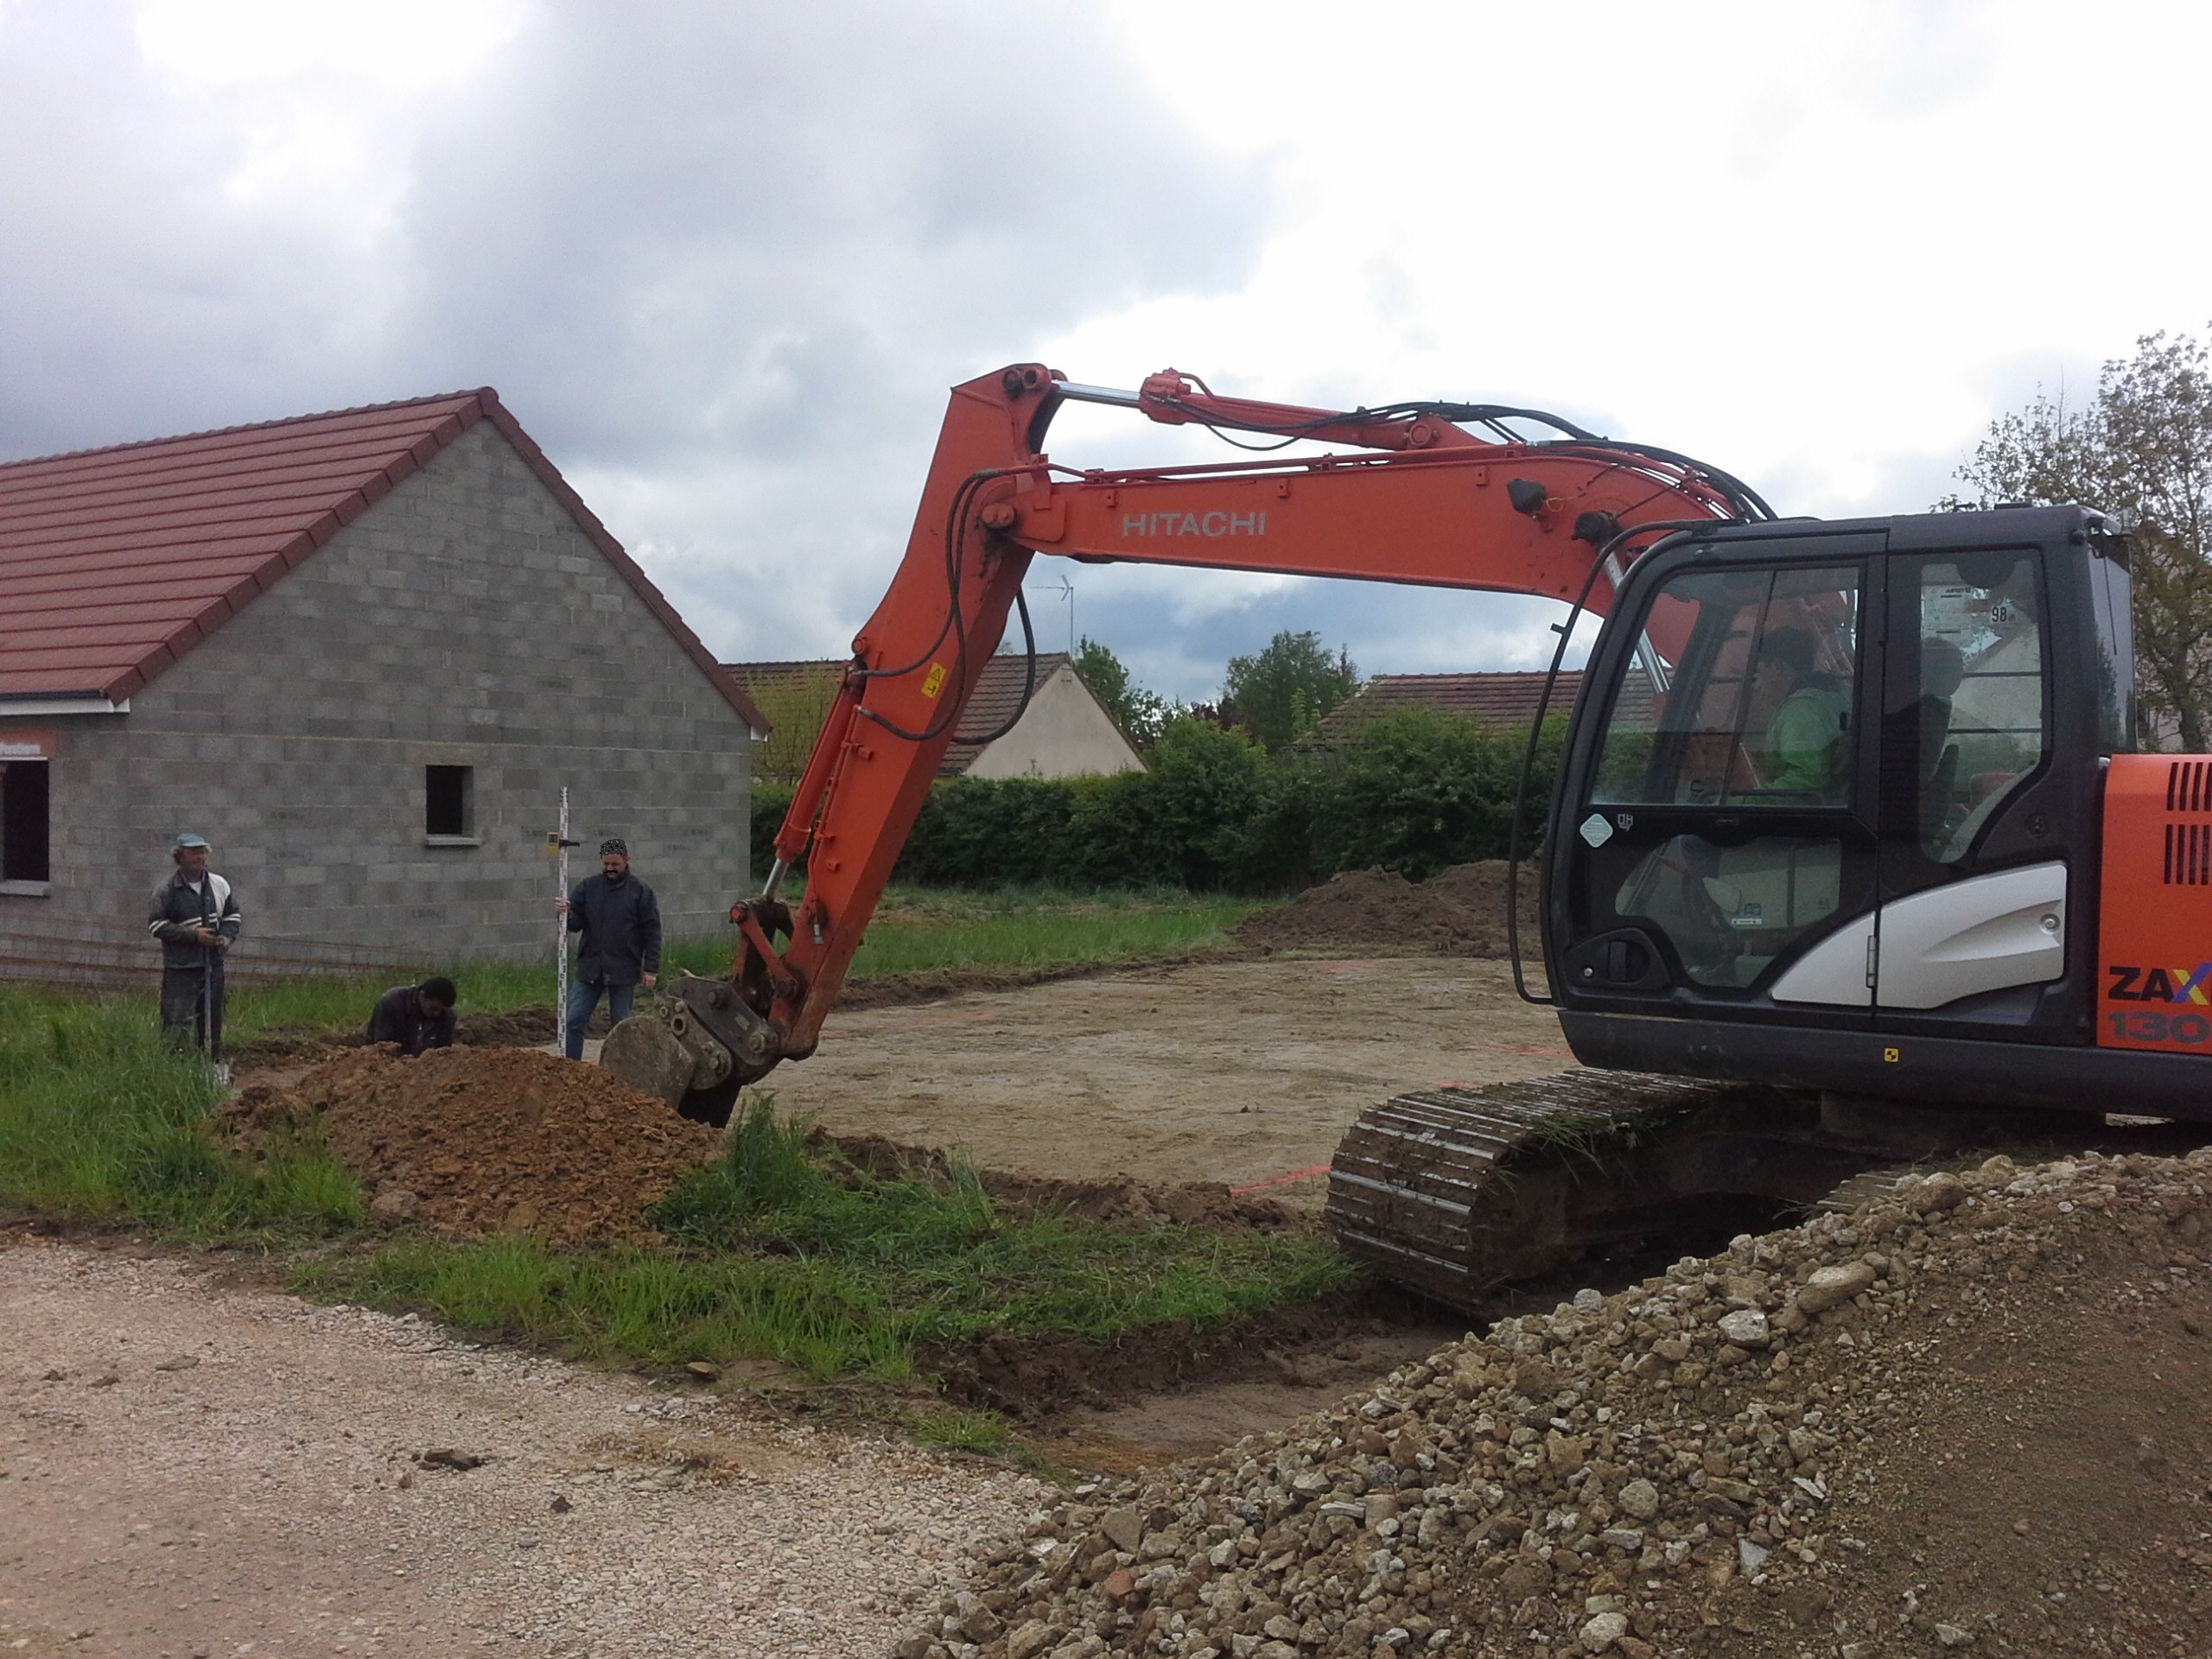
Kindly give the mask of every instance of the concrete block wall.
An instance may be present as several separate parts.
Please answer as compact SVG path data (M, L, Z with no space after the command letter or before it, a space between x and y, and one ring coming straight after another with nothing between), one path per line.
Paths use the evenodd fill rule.
M127 715L41 720L56 741L51 774L52 883L47 898L0 897L0 931L143 938L145 900L178 829L197 830L214 844L213 866L233 880L251 934L329 941L433 961L550 950L554 875L543 850L564 782L570 788L573 874L588 873L601 836L626 837L637 871L656 888L671 934L727 932L726 908L747 886L750 735L743 721L489 422L480 423L140 693ZM472 766L477 846L425 844L425 766Z

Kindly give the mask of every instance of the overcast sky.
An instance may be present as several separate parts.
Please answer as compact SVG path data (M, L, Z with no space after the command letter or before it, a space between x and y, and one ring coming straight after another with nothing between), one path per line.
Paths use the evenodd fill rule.
M2202 330L2212 314L2201 110L2212 15L2175 4L1322 7L1294 3L656 4L652 0L0 0L0 459L491 384L712 645L728 658L838 654L880 594L904 541L949 385L1010 361L1042 358L1077 379L1126 385L1170 363L1243 394L1344 406L1428 396L1535 404L1612 434L1697 454L1752 481L1785 514L1920 510L1940 494L1990 418L2045 388L2082 391L2141 333ZM1065 645L1069 575L1077 629L1112 645L1154 687L1185 699L1214 695L1224 660L1286 627L1317 629L1370 672L1534 665L1554 613L1540 601L1045 561L1029 582L1044 644ZM1105 466L1193 454L1201 439L1090 409L1062 418L1055 457Z

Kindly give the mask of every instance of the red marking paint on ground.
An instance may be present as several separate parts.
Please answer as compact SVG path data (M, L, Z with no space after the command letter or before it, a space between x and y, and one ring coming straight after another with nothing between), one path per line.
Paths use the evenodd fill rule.
M1307 1168L1276 1175L1246 1185L1232 1187L1230 1191L1231 1196L1238 1196L1264 1188L1328 1173L1332 1166L1326 1163Z

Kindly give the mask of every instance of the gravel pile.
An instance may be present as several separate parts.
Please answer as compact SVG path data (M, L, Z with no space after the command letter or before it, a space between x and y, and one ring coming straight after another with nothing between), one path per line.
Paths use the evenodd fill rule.
M1090 1485L990 1554L991 1568L895 1649L902 1659L1092 1659L1112 1652L1216 1659L1365 1656L1768 1655L1882 1659L1901 1653L2179 1652L2206 1611L2212 1524L2202 1480L2164 1477L2197 1456L2212 1369L2195 1344L2206 1328L2209 1150L2179 1160L2086 1158L2021 1170L2000 1156L1975 1171L1906 1181L1859 1208L1686 1261L1618 1295L1585 1290L1553 1313L1505 1320L1283 1432L1241 1440L1211 1462ZM2096 1413L2121 1446L2073 1439Z

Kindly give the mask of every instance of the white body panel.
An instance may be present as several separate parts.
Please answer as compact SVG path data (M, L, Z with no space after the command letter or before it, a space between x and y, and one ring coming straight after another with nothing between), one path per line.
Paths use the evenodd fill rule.
M1880 914L1877 1001L1884 1007L1923 1009L1937 1007L1973 994L2059 979L2063 970L2068 868L2054 861L1961 880L1893 901Z
M1771 995L1777 1002L1816 1003L1834 1006L1869 1007L1875 994L1869 982L1870 947L1875 937L1875 912L1869 911L1818 943L1777 981Z

